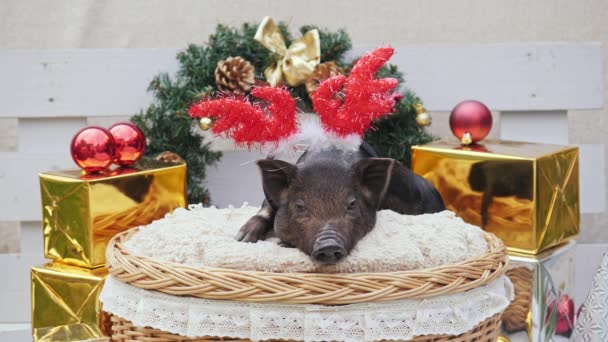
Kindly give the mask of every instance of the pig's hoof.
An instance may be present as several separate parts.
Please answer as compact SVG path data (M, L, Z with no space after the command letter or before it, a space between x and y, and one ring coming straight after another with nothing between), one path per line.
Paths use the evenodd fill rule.
M241 228L239 232L236 237L236 241L249 242L256 242L265 238L265 236L269 229L270 225L267 219L260 216L252 216Z
M296 247L292 244L288 242L282 241L281 241L277 244L281 247L290 248L294 248Z

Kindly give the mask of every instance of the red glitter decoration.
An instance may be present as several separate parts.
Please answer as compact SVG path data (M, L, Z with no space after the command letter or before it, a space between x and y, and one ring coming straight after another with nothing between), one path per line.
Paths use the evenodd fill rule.
M109 131L112 135L115 143L114 163L121 166L127 166L133 164L143 156L146 146L146 141L144 135L136 125L128 122L122 122L112 125L109 129Z
M383 47L366 54L355 64L348 77L341 75L329 79L320 84L313 97L313 105L325 130L343 137L354 134L362 136L375 119L392 114L396 102L402 97L392 91L398 86L398 80L393 78L375 79L375 74L393 55L394 49L390 47ZM250 99L233 97L201 101L190 107L188 112L192 118L213 118L211 131L216 135L221 135L232 138L236 144L251 147L256 144L274 143L278 147L280 141L298 133L296 103L287 89L267 87L252 88L251 96L263 101L254 101Z
M313 106L326 130L334 132L340 136L346 136L352 134L362 135L369 128L373 121L384 116L390 115L397 99L393 92L399 81L394 78L375 79L375 74L390 58L394 52L393 47L383 47L375 50L365 55L355 64L348 77L341 75L335 76L321 83L312 97Z
M70 150L72 158L78 166L87 172L98 172L107 169L112 164L114 152L114 140L111 134L105 129L101 127L92 126L80 130L73 138L71 142Z
M255 87L250 91L253 97L263 100L268 104L265 108L259 101L255 103L243 98L226 98L203 101L191 106L188 113L194 118L209 117L213 118L214 122L211 129L214 134L232 137L236 144L250 147L258 142L262 144L272 142L276 143L280 140L289 137L297 132L297 115L295 102L287 89L268 87Z

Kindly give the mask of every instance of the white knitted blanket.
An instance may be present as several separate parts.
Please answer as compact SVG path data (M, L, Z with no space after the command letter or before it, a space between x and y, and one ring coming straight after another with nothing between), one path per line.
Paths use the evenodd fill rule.
M348 257L336 265L324 266L312 261L310 257L297 249L280 247L275 239L253 243L238 242L234 238L241 226L257 212L258 208L244 205L240 208L216 209L194 205L187 209L178 209L164 218L144 227L125 244L125 248L133 254L151 257L160 260L190 265L276 272L377 272L400 271L427 268L465 260L482 254L487 248L481 229L466 223L449 211L433 214L415 216L401 215L389 210L379 211L375 228L360 241Z

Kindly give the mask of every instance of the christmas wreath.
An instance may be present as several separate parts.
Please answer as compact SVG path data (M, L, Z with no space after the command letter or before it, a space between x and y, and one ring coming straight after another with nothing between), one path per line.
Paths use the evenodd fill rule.
M154 155L170 150L184 158L188 165L188 202L210 204L209 194L202 184L207 166L215 164L222 156L221 152L212 150L202 135L202 130L208 129L211 123L208 118L203 118L197 125L188 114L188 108L194 103L212 95L247 96L256 85L284 86L295 100L300 111L311 111L311 96L319 83L335 75L348 74L354 61L347 61L345 56L351 48L350 36L343 29L333 32L310 25L300 27L301 36L295 40L285 23L275 24L268 16L259 24L244 23L240 29L219 24L206 45L192 44L178 54L179 68L174 76L162 73L154 77L148 89L154 95L154 101L148 108L130 118L150 140L145 154ZM402 87L392 115L375 121L372 129L366 133L365 140L377 149L380 155L396 159L406 165L410 164L410 146L431 141L432 137L422 128L430 123L421 101L413 92L403 87L404 81L402 74L395 65L386 65L379 70L378 76L396 78Z

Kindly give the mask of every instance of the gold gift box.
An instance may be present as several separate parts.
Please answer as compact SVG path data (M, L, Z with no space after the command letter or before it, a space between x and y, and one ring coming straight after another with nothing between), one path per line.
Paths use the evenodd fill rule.
M552 341L558 336L567 339L570 335L574 327L577 307L574 302L575 274L575 241L570 242L548 250L538 255L515 254L510 256L510 262L507 274L514 286L514 299L502 315L502 335L514 340L521 340L527 337L531 341Z
M107 340L99 327L101 316L101 304L98 299L105 278L108 273L106 267L91 269L57 263L50 263L42 266L35 266L31 268L31 294L32 332L34 341L46 342L57 341L94 341Z
M159 219L177 207L186 207L186 165L169 163L146 159L142 159L131 168L120 168L97 174L87 174L79 170L41 173L39 176L42 200L45 257L54 260L74 265L92 268L105 265L105 250L109 239L117 233L136 226L148 224L154 220Z
M535 254L565 241L579 234L579 187L578 148L543 144L500 141L484 141L483 145L464 147L457 143L440 141L426 145L412 147L412 170L426 178L438 189L447 207L469 223L479 226L501 238L511 251Z
M32 337L34 342L64 342L69 341L106 342L110 342L110 337L103 335L97 326L89 324L84 324L72 324L46 328L39 328L35 330Z

